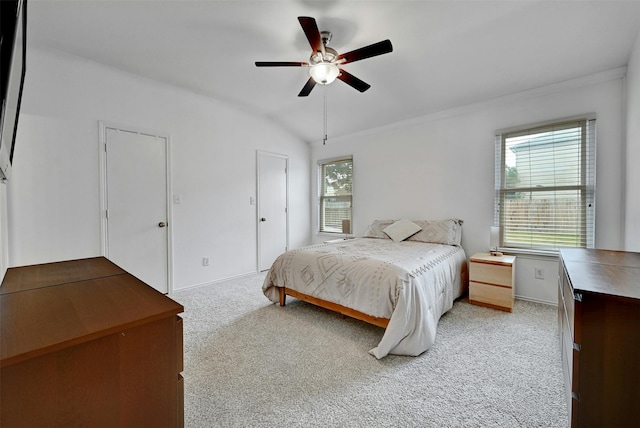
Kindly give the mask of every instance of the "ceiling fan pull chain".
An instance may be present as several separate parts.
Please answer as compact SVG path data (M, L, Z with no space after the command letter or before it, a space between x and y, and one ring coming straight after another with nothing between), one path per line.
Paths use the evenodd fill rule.
M324 132L323 145L326 145L327 139L327 87L328 86L324 85Z

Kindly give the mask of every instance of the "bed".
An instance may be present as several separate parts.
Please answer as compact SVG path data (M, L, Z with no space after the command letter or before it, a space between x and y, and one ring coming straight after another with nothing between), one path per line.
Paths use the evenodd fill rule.
M453 307L454 300L466 292L468 284L466 253L460 245L462 220L448 219L439 221L377 220L371 224L362 238L339 240L288 251L278 257L267 274L262 287L265 296L284 307L287 295L384 328L385 331L379 344L368 352L380 359L389 354L417 356L430 348L435 340L437 324L441 316ZM396 226L401 222L415 225L399 234L389 233L391 226Z

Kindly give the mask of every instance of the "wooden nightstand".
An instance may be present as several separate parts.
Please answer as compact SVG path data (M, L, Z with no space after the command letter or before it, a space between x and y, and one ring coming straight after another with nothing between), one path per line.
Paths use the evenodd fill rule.
M476 253L470 259L469 282L469 299L470 303L507 311L512 312L514 300L515 288L515 256L493 256L488 253Z

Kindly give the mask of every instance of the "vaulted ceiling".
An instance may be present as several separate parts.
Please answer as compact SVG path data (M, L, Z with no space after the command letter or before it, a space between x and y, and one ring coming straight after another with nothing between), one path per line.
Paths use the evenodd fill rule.
M277 122L304 141L313 142L323 139L323 103L326 94L329 137L341 136L617 68L626 65L640 24L640 1L452 1L260 0L202 1L120 0L29 0L29 44L68 52L103 64L200 93ZM296 96L309 77L307 68L256 68L254 61L308 61L311 51L296 17L315 16L320 30L332 31L331 47L342 53L386 39L392 40L394 52L345 65L344 69L372 86L362 94L339 80L325 87L318 84L307 98Z

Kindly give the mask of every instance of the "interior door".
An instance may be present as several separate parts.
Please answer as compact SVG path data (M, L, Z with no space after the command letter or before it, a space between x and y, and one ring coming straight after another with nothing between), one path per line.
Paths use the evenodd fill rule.
M144 282L163 293L169 293L169 252L167 179L168 165L168 138L107 127L105 132L106 234L106 257Z
M287 195L288 177L288 160L287 156L263 152L258 152L258 265L259 271L268 270L277 257L287 250L288 242L288 200Z

